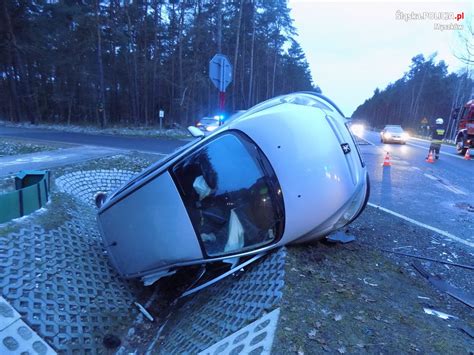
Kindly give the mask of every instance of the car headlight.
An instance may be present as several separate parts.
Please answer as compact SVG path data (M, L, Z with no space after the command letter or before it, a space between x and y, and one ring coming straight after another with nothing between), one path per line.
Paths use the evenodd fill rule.
M410 137L408 133L404 132L401 136L403 140L408 140Z
M357 136L362 136L364 132L364 126L361 124L354 124L350 126L351 132Z
M384 134L384 138L391 138L392 136L390 132L385 132Z
M351 201L345 206L345 210L338 221L337 221L333 227L334 229L338 229L343 227L347 225L356 215L364 201L365 195L369 191L367 188L367 181L366 184L360 185L359 189Z
M207 125L206 130L209 132L213 131L218 128L218 126L210 125L212 126L208 126Z

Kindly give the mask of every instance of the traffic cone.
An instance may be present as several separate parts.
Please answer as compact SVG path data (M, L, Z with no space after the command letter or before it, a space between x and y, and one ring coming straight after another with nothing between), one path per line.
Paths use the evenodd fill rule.
M390 156L389 152L387 152L385 158L384 157L383 167L390 167L392 165L391 162Z
M467 148L464 158L466 160L471 160L470 150L471 149Z
M433 154L431 150L429 152L428 158L427 156L426 162L430 163L434 163Z

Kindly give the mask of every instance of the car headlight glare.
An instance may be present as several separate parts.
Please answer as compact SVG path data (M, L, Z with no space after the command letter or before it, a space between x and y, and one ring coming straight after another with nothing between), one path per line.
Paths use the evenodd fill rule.
M362 136L364 132L364 126L361 124L354 124L350 126L351 132L357 136Z
M213 131L218 128L218 126L213 126L213 125L212 126L208 126L207 125L206 130L209 132Z
M390 132L385 132L384 134L384 138L391 138L392 136Z

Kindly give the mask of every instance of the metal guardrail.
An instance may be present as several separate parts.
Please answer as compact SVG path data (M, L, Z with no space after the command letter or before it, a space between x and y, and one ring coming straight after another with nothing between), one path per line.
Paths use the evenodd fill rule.
M49 171L44 171L31 170L27 171L20 171L15 177L15 191L0 194L0 223L4 223L16 218L18 218L29 214L45 206L49 199L50 183L50 175Z

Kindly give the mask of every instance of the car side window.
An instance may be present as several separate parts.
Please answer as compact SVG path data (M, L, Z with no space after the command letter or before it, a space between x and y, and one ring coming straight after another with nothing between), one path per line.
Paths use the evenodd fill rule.
M278 183L268 162L255 144L242 134L234 133L225 133L210 142L174 166L172 173L181 195L195 230L208 256L216 256L234 253L266 245L281 237L283 218L283 202Z

